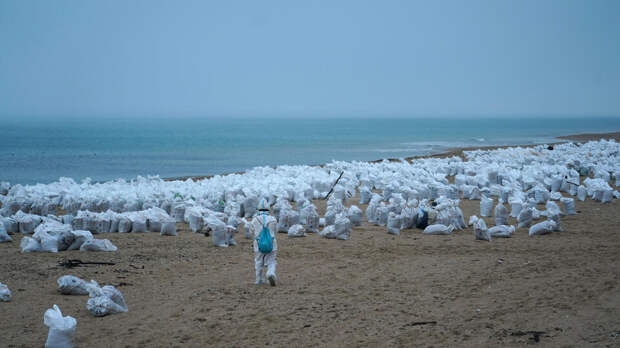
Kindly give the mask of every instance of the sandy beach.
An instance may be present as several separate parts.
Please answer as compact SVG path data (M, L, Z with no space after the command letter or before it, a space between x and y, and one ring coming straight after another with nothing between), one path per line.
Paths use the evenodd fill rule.
M575 202L578 215L562 217L562 232L529 238L526 228L517 229L512 238L476 241L471 227L448 236L427 236L420 229L403 230L400 236L387 235L385 228L368 224L364 218L363 226L354 228L348 241L325 239L316 234L294 239L278 234L278 286L255 286L251 241L237 234L238 247L215 248L210 237L191 232L185 223L177 223L178 237L166 237L155 233L105 234L120 250L110 253L89 253L74 251L20 254L20 235L13 235L14 242L0 244L0 281L8 285L13 293L12 301L0 304L0 316L3 320L1 346L12 347L42 346L49 331L43 323L43 312L57 303L64 314L77 318L76 347L170 347L193 346L369 347L386 346L461 347L541 345L559 347L620 346L620 207L617 200L604 204L587 199ZM86 310L87 296L64 296L57 291L56 279L66 274L117 286L125 298L130 312L97 318ZM66 259L113 262L115 265L97 265L65 269L58 264ZM620 140L620 132L604 134L569 136L561 139L576 141L604 138ZM462 200L460 206L466 218L479 212L479 201ZM314 201L323 217L326 201ZM347 204L365 208L354 196ZM494 225L491 218L485 218L489 227ZM514 217L507 222L516 225Z

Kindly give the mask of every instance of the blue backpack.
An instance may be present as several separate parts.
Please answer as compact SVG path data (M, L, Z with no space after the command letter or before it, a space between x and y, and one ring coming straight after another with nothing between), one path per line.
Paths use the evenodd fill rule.
M263 226L258 238L256 238L258 246L259 251L264 254L269 254L273 249L273 237L272 237L269 229L265 224L265 217L263 214Z

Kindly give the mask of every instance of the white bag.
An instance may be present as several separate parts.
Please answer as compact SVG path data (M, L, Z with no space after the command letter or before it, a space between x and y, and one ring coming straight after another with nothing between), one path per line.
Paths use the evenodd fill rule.
M342 240L349 240L350 236L351 227L351 223L349 219L342 214L337 216L335 222L334 227L335 225L335 230L336 238Z
M295 224L289 228L288 235L288 237L305 237L306 235L304 229L304 227L300 224Z
M88 295L89 293L87 287L87 283L83 280L77 277L70 275L60 276L57 281L58 285L58 289L62 294L67 295Z
M480 204L480 215L484 217L489 217L492 215L493 205L493 200L483 195Z
M0 283L0 301L5 302L6 302L10 301L12 296L10 291L7 285Z
M518 216L517 220L518 222L518 228L528 227L531 225L533 216L533 212L531 208L524 208L526 209L522 209Z
M73 233L74 239L72 243L67 249L68 250L79 250L83 243L87 241L95 239L94 238L90 231L82 230L71 231L72 235Z
M348 216L353 226L361 226L362 222L362 211L357 206L353 205L348 210Z
M497 225L499 226L495 226L488 229L488 232L491 237L502 238L510 238L514 232L516 228L512 225L509 226L505 225Z
M485 221L483 219L479 219L473 223L475 239L480 240L491 241L491 236L489 232L488 231Z
M228 241L226 225L221 221L217 220L210 226L212 230L212 239L215 246L220 247L229 247Z
M131 232L132 227L132 223L130 219L125 216L123 216L119 218L118 227L118 232L121 233L127 233Z
M20 243L21 251L22 253L31 252L36 252L41 251L41 247L40 243L36 240L30 237L24 236L26 237L23 237Z
M7 231L5 227L3 222L0 222L0 243L7 242L12 242L12 238L9 236Z
M171 219L166 219L161 222L161 230L160 235L175 236L177 236L176 225L176 223L174 219L170 218Z
M529 236L537 235L541 235L550 233L555 229L556 225L555 221L550 220L546 220L546 221L541 222L530 227L529 232Z
M561 198L560 201L563 205L566 213L568 215L575 215L576 213L574 199L572 198Z
M62 313L56 304L54 304L52 309L45 310L44 319L44 324L49 327L48 336L45 345L46 348L69 348L73 347L73 341L76 329L77 323L76 319L70 316L63 316Z
M389 234L396 235L400 235L400 229L402 222L400 215L396 215L394 212L390 212L388 217L387 224L387 233Z
M507 210L503 203L499 202L496 206L494 210L494 216L495 224L498 225L505 225L507 220Z
M577 190L577 198L581 201L585 201L587 194L587 190L585 186L581 185L580 184Z
M107 285L101 288L95 281L91 280L92 281L86 285L89 292L90 297L87 303L87 309L94 317L99 317L111 314L121 313L129 311L127 307L121 292L114 287Z
M447 235L451 234L454 228L454 225L446 226L442 224L432 224L434 225L430 225L425 228L423 233L427 235Z
M83 243L80 247L79 251L96 251L113 252L119 250L110 240L106 239L94 239L92 240L88 240Z

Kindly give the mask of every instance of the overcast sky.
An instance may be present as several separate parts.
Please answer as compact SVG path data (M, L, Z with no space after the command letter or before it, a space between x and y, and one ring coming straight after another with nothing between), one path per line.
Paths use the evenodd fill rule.
M419 116L448 115L620 115L620 1L585 0L485 1L335 1L224 1L0 0L0 117L30 116L80 116L89 117L118 116Z

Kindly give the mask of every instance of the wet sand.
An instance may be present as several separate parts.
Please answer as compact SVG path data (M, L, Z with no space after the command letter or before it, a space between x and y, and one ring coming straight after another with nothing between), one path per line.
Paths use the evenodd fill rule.
M0 303L0 316L3 320L1 346L14 347L42 346L49 330L43 324L43 313L54 304L78 320L75 342L77 347L283 346L373 347L380 346L457 346L461 347L542 345L547 346L620 346L620 207L617 201L605 204L588 200L576 203L577 215L563 217L562 224L564 231L542 236L528 237L526 229L517 229L513 238L476 241L471 228L445 236L425 236L419 229L403 230L400 236L387 235L385 228L366 224L353 229L350 241L328 240L313 234L305 238L290 239L284 234L278 234L278 287L254 285L253 254L250 241L237 234L238 247L214 248L211 238L190 232L186 223L178 224L178 237L168 237L153 233L97 235L112 240L120 249L112 253L68 251L56 253L19 253L19 235L13 235L14 242L0 244L0 282L7 284L13 293L12 302ZM66 273L116 286L122 291L129 308L127 313L95 318L86 310L87 296L65 296L57 292L56 279ZM65 258L86 261L111 261L116 265L80 267L68 270L57 265ZM466 217L479 213L479 201L463 200L460 205ZM323 215L325 201L314 201ZM489 226L495 225L490 218L485 218ZM355 196L347 205L358 203Z

